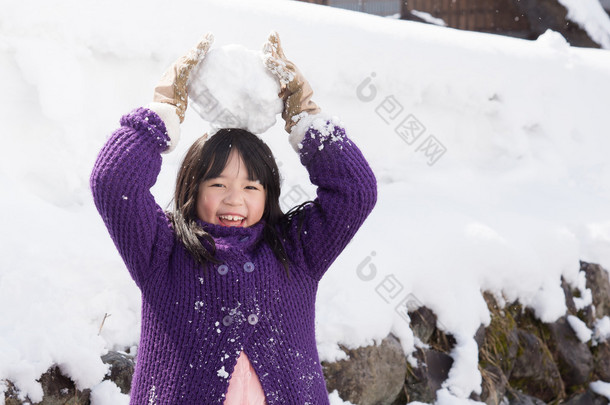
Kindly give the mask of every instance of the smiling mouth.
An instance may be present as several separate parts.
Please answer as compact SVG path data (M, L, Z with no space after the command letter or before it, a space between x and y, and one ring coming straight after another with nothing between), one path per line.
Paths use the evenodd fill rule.
M235 227L239 227L243 226L244 223L246 218L238 215L218 215L219 223L224 226Z

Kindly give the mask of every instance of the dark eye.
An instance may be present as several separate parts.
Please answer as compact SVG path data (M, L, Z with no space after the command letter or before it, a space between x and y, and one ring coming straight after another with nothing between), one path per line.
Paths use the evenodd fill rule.
M219 183L214 183L210 184L210 187L223 187L223 184Z
M246 186L246 189L251 190L259 190L259 187L255 186Z

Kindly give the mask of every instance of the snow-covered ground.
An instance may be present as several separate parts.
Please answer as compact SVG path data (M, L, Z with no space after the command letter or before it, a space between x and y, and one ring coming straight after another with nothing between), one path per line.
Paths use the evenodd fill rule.
M128 275L92 203L87 180L97 153L122 114L150 101L154 86L166 67L210 30L216 35L215 48L235 43L257 51L273 28L279 32L287 55L305 73L315 92L314 100L327 112L339 116L372 165L379 182L378 205L356 237L321 281L317 304L317 340L322 361L345 358L337 343L353 347L372 344L392 332L399 336L407 354L416 345L403 308L425 305L437 312L439 326L456 337L453 367L436 404L473 403L465 398L481 389L474 332L490 318L480 290L488 290L531 307L542 320L551 322L566 312L559 278L563 276L575 287L584 288L578 260L594 261L610 269L610 164L608 160L610 117L610 51L571 48L558 33L548 32L533 42L367 15L287 0L104 1L59 0L52 2L26 0L4 4L0 16L0 71L2 142L0 153L0 199L3 231L0 237L0 379L9 379L34 400L42 398L37 378L55 363L82 388L94 386L93 405L125 402L113 385L99 385L106 371L99 357L107 350L136 346L139 335L139 292ZM276 154L284 180L283 207L314 197L314 190L288 141L279 115L277 124L262 135ZM170 202L176 170L188 145L210 127L194 111L188 110L178 150L164 157L164 167L153 193L164 207ZM590 336L609 338L607 319ZM590 333L573 321L586 340ZM606 392L608 386L600 382L595 389ZM343 403L334 392L332 403Z

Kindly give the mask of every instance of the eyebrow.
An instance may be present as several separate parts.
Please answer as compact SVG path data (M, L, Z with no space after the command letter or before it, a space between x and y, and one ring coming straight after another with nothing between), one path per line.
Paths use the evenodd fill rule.
M219 176L210 177L202 181L207 181L217 179L225 179L229 178L228 176L218 175ZM258 179L249 179L248 177L247 181L252 182L256 182L260 184L262 184L262 182Z

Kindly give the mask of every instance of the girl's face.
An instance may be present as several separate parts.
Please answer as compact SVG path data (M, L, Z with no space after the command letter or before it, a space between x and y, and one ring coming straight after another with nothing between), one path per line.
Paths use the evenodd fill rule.
M241 156L233 149L222 172L219 177L206 179L200 184L197 199L197 215L202 221L217 225L247 227L252 226L261 220L265 207L266 191L258 180L249 180L247 170Z

